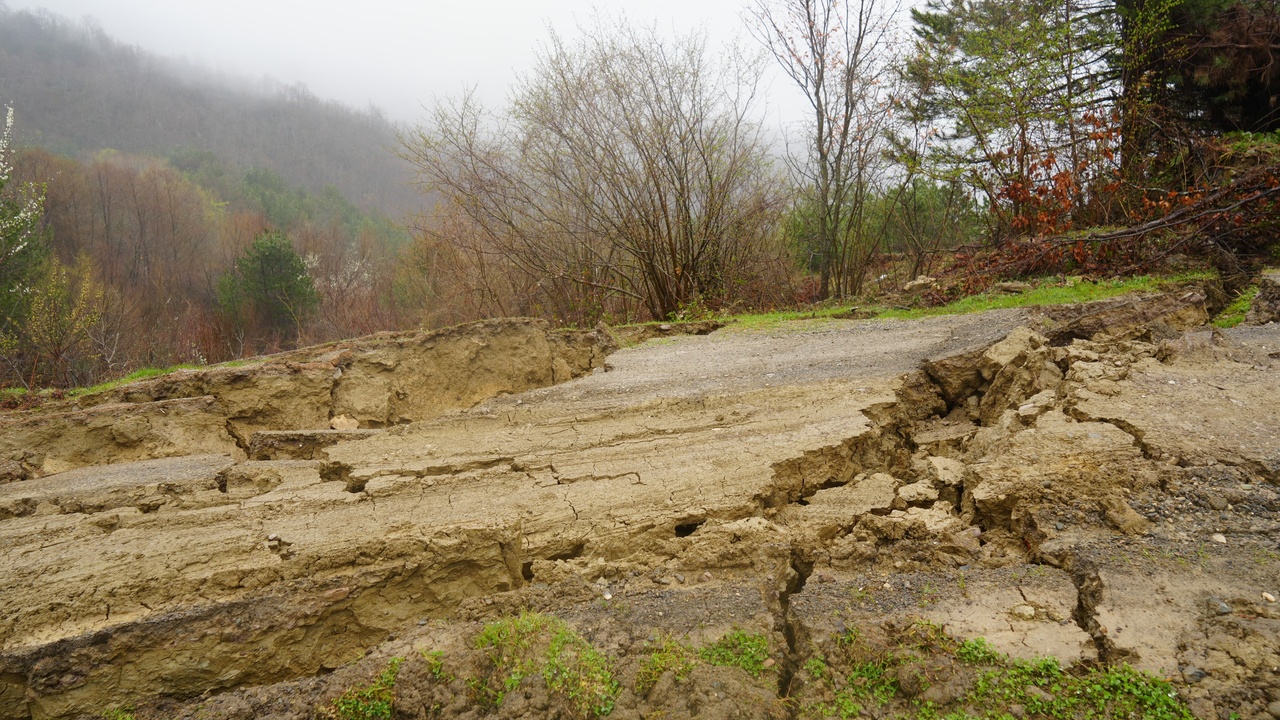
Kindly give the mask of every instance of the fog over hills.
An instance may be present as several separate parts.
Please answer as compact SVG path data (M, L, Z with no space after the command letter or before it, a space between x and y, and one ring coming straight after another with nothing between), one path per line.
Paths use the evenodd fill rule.
M0 3L0 103L14 107L17 118L16 136L19 144L43 146L58 153L81 157L104 149L163 156L182 150L209 151L235 166L270 168L288 181L316 190L331 184L358 205L395 215L420 206L420 195L410 184L408 167L392 154L397 128L376 108L360 110L316 96L304 86L243 79L205 69L190 62L165 59L115 40L91 21L75 21L47 12L12 11Z

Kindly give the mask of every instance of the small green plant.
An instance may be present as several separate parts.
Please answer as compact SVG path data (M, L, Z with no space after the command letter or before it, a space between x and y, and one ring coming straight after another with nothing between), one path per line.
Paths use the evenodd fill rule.
M869 697L881 704L889 703L896 694L898 689L896 677L890 672L893 668L893 664L888 660L866 662L855 665L848 674L846 679L849 685L846 691L855 698Z
M1003 656L999 653L983 638L973 638L961 642L955 654L962 661L970 664L981 665L995 664L1001 662Z
M677 679L685 679L696 664L697 656L692 647L671 638L667 637L659 641L647 657L642 660L635 680L635 693L640 696L645 696L650 691L664 672L672 671Z
M429 651L424 649L421 653L427 666L427 671L435 681L448 684L454 680L454 676L444 670L444 655L443 651L435 650Z
M395 682L404 658L393 657L385 668L370 685L361 688L349 689L331 703L330 708L322 709L321 715L332 720L390 720L393 711Z
M815 709L824 717L836 717L846 720L859 717L862 713L862 705L857 702L846 692L838 692L832 702L819 704Z
M610 661L561 620L543 614L526 612L517 617L506 618L485 625L477 639L477 647L488 652L492 668L490 675L484 678L467 678L468 691L477 701L494 706L501 705L507 693L517 688L526 677L540 673L551 694L562 697L578 717L597 717L609 715L621 686L614 678Z
M921 591L918 603L919 607L925 608L930 604L938 597L939 593L932 583L926 583L925 587Z
M135 720L134 708L131 704L102 712L101 717L105 720Z
M810 676L816 680L821 680L829 674L829 668L821 655L808 659L804 665L804 669Z
M768 639L762 634L752 634L739 630L734 630L716 642L700 649L698 654L701 659L711 665L737 667L743 669L754 677L759 677L765 670L765 662L768 658Z

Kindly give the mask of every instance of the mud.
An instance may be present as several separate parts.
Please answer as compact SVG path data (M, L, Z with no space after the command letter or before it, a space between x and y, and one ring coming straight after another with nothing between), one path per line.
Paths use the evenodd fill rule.
M427 365L404 354L390 370L329 361L361 343L303 353L296 373L326 362L374 389L360 398L331 392L313 424L284 429L258 419L226 430L235 449L77 469L0 486L0 718L76 718L130 705L139 717L310 718L348 689L367 684L392 657L407 657L396 685L396 717L573 717L576 713L538 677L528 677L496 707L476 697L474 681L486 658L475 642L485 623L529 610L559 617L608 658L620 686L610 717L819 717L833 690L811 661L837 655L854 628L868 638L895 638L922 618L960 639L982 637L1013 657L1054 656L1077 667L1125 662L1169 679L1197 717L1261 717L1280 690L1280 607L1263 596L1280 594L1280 379L1275 358L1280 332L1275 325L1220 332L1195 328L1212 311L1212 291L1182 288L1173 293L1069 310L999 312L907 322L832 319L794 323L770 330L670 335L611 353L617 339L602 330L535 358L576 356L568 372L540 359L537 377L520 376L522 354L553 343L542 328L516 325L534 337L506 342L491 324L438 341L460 358L472 331L509 355L503 381L474 379L442 400L398 399L399 369ZM645 661L666 638L706 647L736 630L765 637L769 663L757 674L703 662L638 684ZM955 710L971 677L937 660L931 702ZM105 402L169 403L173 379L117 389ZM339 413L359 418L362 431L324 430ZM925 693L903 674L901 692ZM906 709L898 697L876 712Z

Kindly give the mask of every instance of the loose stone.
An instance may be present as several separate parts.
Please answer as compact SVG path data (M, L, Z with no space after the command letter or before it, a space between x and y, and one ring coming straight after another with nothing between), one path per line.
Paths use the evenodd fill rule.
M1023 604L1012 607L1011 614L1018 618L1025 620L1033 620L1036 615L1036 609L1032 606Z
M1207 677L1207 673L1203 670L1194 666L1187 666L1182 669L1182 675L1185 681L1189 683L1197 683Z

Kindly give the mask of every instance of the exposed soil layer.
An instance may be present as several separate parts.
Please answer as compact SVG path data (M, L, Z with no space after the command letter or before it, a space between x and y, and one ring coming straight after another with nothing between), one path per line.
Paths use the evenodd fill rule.
M503 689L481 635L487 624L531 610L553 618L605 659L616 682L610 717L827 717L849 694L820 669L851 658L851 640L897 648L923 618L957 639L981 637L1014 658L1052 655L1079 668L1124 663L1172 680L1181 701L1201 718L1262 717L1280 696L1280 393L1280 326L1222 332L1197 329L1209 316L1213 292L1184 287L1176 292L1066 311L1008 311L916 321L812 320L768 330L668 336L617 351L608 332L558 337L531 323L484 323L433 338L358 341L279 360L267 375L162 379L116 389L101 408L191 401L174 386L220 407L229 445L118 456L115 435L100 448L60 454L51 438L42 464L23 454L30 478L0 487L0 720L91 717L129 704L140 718L310 718L402 657L395 686L395 717L571 717L591 715L548 676L529 671ZM978 672L945 655L918 654L896 667L892 694L860 701L878 717L908 715L927 696L938 710L962 710ZM325 373L362 382L340 393L331 379L312 417L282 380L289 371L303 388ZM745 636L763 638L759 665L726 666L705 649ZM425 366L457 371L433 376L445 386L424 400ZM661 647L693 653L669 667L653 661ZM50 458L85 457L79 468L55 474ZM9 420L23 429L54 421L48 413ZM327 430L332 417L356 418L359 430Z
M488 398L563 382L603 366L605 357L617 347L615 339L605 331L551 331L543 320L505 319L484 321L426 333L388 333L202 369L184 370L79 397L30 412L0 414L0 459L12 467L0 480L34 477L86 466L204 453L225 453L242 459L247 452L274 456L269 439L254 448L253 435L261 431L295 431L293 440L308 444L296 431L329 430L337 417L359 428L382 428L434 417L449 411L468 408Z

